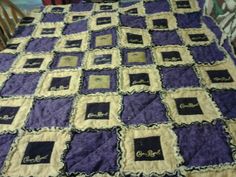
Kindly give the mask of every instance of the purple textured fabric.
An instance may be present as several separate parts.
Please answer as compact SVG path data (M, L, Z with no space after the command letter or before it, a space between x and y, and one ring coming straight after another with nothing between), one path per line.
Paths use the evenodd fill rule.
M72 108L73 98L66 98L52 99L51 98L47 99L35 100L34 105L28 119L26 126L26 128L33 129L35 129L47 127L66 127L69 125L69 121L70 113Z
M120 21L122 26L124 26L134 28L146 28L146 26L145 17L140 16L128 15L121 14L120 17Z
M152 41L154 44L155 45L182 45L182 42L180 38L175 30L171 31L152 31Z
M220 29L216 24L211 17L206 16L202 16L202 20L210 30L214 33L216 37L220 40L222 36L222 33Z
M164 12L170 11L170 6L167 0L155 0L157 1L153 1L147 2L144 4L145 8L147 14L151 14L155 13Z
M42 38L32 39L28 44L27 48L26 46L26 51L29 52L49 52L53 50L54 46L58 39L59 38L50 38L44 37Z
M128 7L135 4L139 2L139 0L132 0L132 2L126 1L128 2L121 2L121 0L119 6L123 8L126 7Z
M176 67L165 67L161 68L161 72L162 76L163 86L167 89L186 87L196 87L200 86L198 77L197 77L195 72L191 66L180 66Z
M1 95L4 96L11 96L24 95L33 94L36 88L41 75L40 73L32 73L30 74L14 74L6 81L5 85L1 91Z
M69 151L65 158L65 162L69 173L78 172L83 172L89 174L95 172L114 172L118 170L117 157L118 159L117 144L117 137L115 129L107 131L103 130L104 131L95 131L78 133L74 134L73 138L71 142Z
M91 37L90 48L94 49L97 48L111 48L116 46L117 44L117 37L116 30L117 32L116 28L112 28L110 29L105 30L94 32L92 32ZM112 36L112 45L107 46L103 46L97 47L95 46L96 36L107 35L107 34L111 34Z
M1 148L0 155L0 169L2 168L3 164L8 153L10 149L10 147L13 141L16 136L15 134L4 134L0 135L0 150Z
M16 30L14 36L14 38L25 37L30 36L33 32L35 28L35 26L33 25L29 25L31 26L19 26Z
M177 18L177 23L179 28L200 28L201 26L201 13L199 12L193 12L193 13L177 14L175 14L176 20Z
M230 119L231 118L236 119L236 91L234 90L216 90L212 92L212 96L214 101L215 101L223 115L226 119Z
M69 24L68 23L64 29L63 34L66 35L77 33L79 33L87 30L87 23L88 21L86 20L82 20L80 21Z
M99 92L105 93L103 92L115 92L117 89L117 75L116 70L100 70L102 71L96 70L88 70L83 72L83 82L81 90L82 95L83 94L87 94ZM109 75L110 77L110 88L106 89L103 88L99 89L88 89L89 76L91 75Z
M56 53L54 56L54 58L52 64L51 63L50 68L55 69L70 68L75 68L73 67L68 67L70 66L64 67L57 67L61 57L66 56L74 56L78 57L77 64L76 68L77 67L80 67L84 56L84 53L82 52L64 52L60 53Z
M12 64L15 60L17 56L12 54L0 53L0 72L4 72L8 71Z
M206 46L195 46L189 47L190 50L192 55L193 55L194 60L198 63L214 63L216 61L220 61L224 59L224 52L221 51L218 47L216 43L215 42L211 44Z
M230 56L234 62L236 66L236 57L233 50L232 50L230 42L229 44L229 39L225 39L223 45L223 46Z
M128 66L137 65L152 64L153 64L152 57L152 55L150 49L142 48L138 48L134 49L123 49L122 52L122 64ZM128 53L130 52L145 52L146 58L146 62L131 62L133 63L128 62Z
M44 16L42 22L60 22L64 20L64 16L66 15L62 14L57 14L51 13L48 13L44 14Z
M80 3L76 4L72 4L71 7L71 11L77 12L84 11L88 11L92 10L93 6L93 3Z
M213 124L206 123L204 124L192 124L186 127L185 126L173 129L177 133L178 139L178 143L180 148L180 152L184 160L184 165L188 167L201 166L215 165L229 162L233 162L232 153L231 155L231 150L227 142L227 138L222 125L224 123L217 121Z
M129 125L134 124L138 125L139 124L148 124L166 122L169 120L166 116L166 110L164 106L161 101L160 95L158 94L140 93L136 93L132 95L128 95L124 96L123 103L123 111L121 115L121 118L124 123Z

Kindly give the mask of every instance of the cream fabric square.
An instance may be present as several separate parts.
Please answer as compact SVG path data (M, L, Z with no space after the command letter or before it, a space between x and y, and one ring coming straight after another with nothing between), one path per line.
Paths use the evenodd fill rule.
M192 45L190 46L199 45L206 45L211 44L214 40L214 34L209 30L205 27L201 28L195 28L183 29L179 29L179 33L180 33L183 40L186 45Z
M145 15L145 9L142 1L138 3L136 3L133 5L126 7L121 8L123 7L121 7L119 8L119 12L123 14L136 15L140 16Z
M152 51L154 56L154 60L158 66L159 65L167 66L178 65L190 64L194 63L193 57L192 56L187 48L188 47L180 46L174 46L169 45L171 46L167 46L157 47L153 48Z
M45 73L39 84L36 95L41 97L56 96L67 96L75 94L78 91L79 87L81 72L80 70L61 70L59 71L54 71Z
M119 7L119 3L117 2L113 3L95 3L95 10L93 10L97 12L116 11Z
M13 72L19 73L22 72L35 72L47 70L48 68L49 63L52 61L53 55L54 54L48 53L40 54L26 53L28 54L24 54L20 55L19 59L18 59L13 67Z
M14 38L9 41L7 45L8 46L17 45L16 49L14 48L8 48L8 47L5 49L4 50L5 53L19 53L23 51L24 51L24 50L30 39L30 37L26 37L24 38Z
M67 147L66 142L70 140L70 135L67 130L57 130L42 130L35 132L24 132L23 135L19 137L14 145L13 149L10 153L6 162L6 167L4 170L4 175L14 177L25 176L32 176L36 177L51 176L57 176L59 173L59 171L64 165L61 159L64 151ZM30 157L25 157L26 147L33 142L37 142L41 143L48 142L54 142L49 163L44 163L28 164L26 165L21 163L26 158L26 160L31 160L31 162L39 162L49 155L41 157L40 154L33 159L30 159Z
M121 134L122 138L121 145L122 154L121 163L121 170L125 172L135 172L133 173L143 172L147 176L153 172L161 174L165 172L171 172L175 171L178 166L182 161L182 157L177 154L177 138L169 125L159 125L161 126L149 127L144 127L144 126L137 128L122 129ZM159 137L160 141L160 146L158 151L151 149L146 152L141 150L139 151L135 150L135 139L140 139L151 138L154 137ZM146 157L147 158L152 157L152 158L156 156L162 152L163 159L155 160L134 160L138 157ZM145 147L145 143L142 145Z
M230 135L232 139L232 144L236 145L236 122L232 120L228 120L226 123L228 128L227 128ZM236 153L234 153L235 155L236 158Z
M198 1L192 0L170 0L170 1L172 8L173 12L176 13L187 13L192 12L199 11L201 10L198 4ZM183 5L179 5L182 4L181 1L184 1Z
M164 12L162 13L157 13L152 15L148 15L146 18L147 26L147 28L153 30L157 29L158 30L173 30L177 28L177 22L175 16L174 17L173 13L168 12ZM157 25L159 26L154 25L155 20L166 20L167 22L167 28L164 24L164 27L162 23L162 25Z
M236 68L234 64L231 59L226 59L225 61L220 63L216 63L213 65L208 65L210 66L204 65L198 65L197 69L200 75L202 82L203 83L209 88L215 88L219 89L226 88L235 88L236 86Z
M127 28L123 27L119 29L120 40L119 42L121 46L122 47L135 48L139 47L143 47L150 46L151 44L151 38L149 32L148 34L148 30L135 28ZM131 36L131 38L129 41L129 36ZM132 37L136 38L138 39L132 39ZM141 40L138 40L139 39Z
M121 123L120 119L119 114L121 110L121 96L114 94L100 94L96 95L88 95L79 97L77 101L76 110L74 116L73 123L75 127L75 128L79 129L96 128L108 128L116 126L120 124Z
M99 69L110 68L112 69L120 66L121 62L121 58L119 49L114 48L112 49L107 49L88 51L86 54L84 64L85 69Z
M8 78L9 76L9 74L2 74L1 72L0 77L0 88L4 87L3 86L3 85Z
M9 131L14 131L18 129L22 128L26 120L26 118L30 110L32 105L33 99L29 98L20 98L14 97L16 98L8 98L0 99L0 109L5 109L5 115L0 115L0 132Z
M47 37L60 37L62 36L62 32L64 25L64 23L62 22L58 22L56 23L39 23L34 31L33 35L32 36L36 38Z
M71 5L55 5L57 6L53 5L49 5L45 7L43 12L46 13L65 13L69 11Z
M205 170L200 171L186 172L185 176L188 177L233 177L236 173L236 168L231 166L227 167L229 166L221 166L223 167L208 170L207 171Z
M67 23L71 23L82 20L90 18L90 17L92 13L92 11L88 11L86 12L70 12L66 14L65 21Z
M75 34L64 36L61 37L56 44L55 49L56 51L65 52L74 52L83 51L87 50L88 46L88 32L80 32L82 33ZM77 46L73 46L73 44L70 46L68 46L68 42L74 42L81 43Z
M129 93L135 92L139 92L146 91L155 92L161 90L162 87L161 86L160 76L158 70L153 65L149 65L151 66L139 67L139 66L127 68L128 67L124 67L120 69L120 88L121 92L131 92Z
M187 88L189 89L181 89L174 91L167 92L164 96L164 101L168 107L168 108L170 115L174 122L180 124L182 123L189 124L193 122L199 122L206 121L210 122L215 119L220 117L220 114L215 105L211 99L206 91L201 89L191 89Z
M118 26L119 21L118 17L118 13L114 12L109 13L105 12L103 13L99 13L92 16L91 15L90 22L90 29L101 30L101 29L110 28L114 26Z

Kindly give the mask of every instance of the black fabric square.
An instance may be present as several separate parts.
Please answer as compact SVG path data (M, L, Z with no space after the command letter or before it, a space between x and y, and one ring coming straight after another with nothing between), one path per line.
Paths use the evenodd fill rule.
M19 44L19 43L15 44L9 44L5 47L8 49L16 50L18 48Z
M106 103L91 103L87 104L86 115L85 119L109 119L109 117L110 103L108 102Z
M179 1L176 1L177 8L191 8L191 6L189 0L183 0Z
M80 48L81 46L82 40L70 40L66 41L65 49L66 48Z
M19 109L19 107L14 107L6 106L8 107L2 106L4 107L0 107L0 124L11 124L13 121Z
M64 10L64 8L60 7L55 7L51 9L51 12L54 13L62 13Z
M211 70L207 71L207 73L212 83L225 83L234 82L234 81L229 72L227 71L229 70Z
M56 29L57 28L43 28L41 34L47 35L48 34L54 34L54 33Z
M81 20L85 18L85 16L75 15L72 17L72 21L77 21Z
M101 18L97 18L96 23L98 25L110 24L111 22L111 17L99 17Z
M175 99L176 106L178 111L179 115L194 115L203 114L202 110L196 97L191 97L187 98L179 98Z
M101 5L100 8L100 10L112 10L112 5Z
M164 158L162 150L160 141L160 137L158 136L154 136L152 137L140 138L134 139L135 157L135 161L151 161L160 160L164 160Z
M139 44L143 44L143 40L142 35L133 34L131 33L127 33L127 35L128 43Z
M54 144L54 142L52 141L44 141L42 142L29 142L25 151L24 156L22 160L21 164L29 165L34 164L41 164L50 163L51 155L53 150Z
M97 65L107 64L111 64L112 60L112 55L110 54L104 54L106 55L101 55L95 56L94 60L94 64Z
M67 76L69 77L56 78L56 77L52 79L51 84L49 90L50 91L54 91L65 90L69 89L70 82L71 76Z
M134 9L130 9L125 12L127 14L138 14L138 12L137 8L132 8Z
M44 59L42 58L36 58L32 59L27 59L26 63L24 64L23 68L40 68L41 64L42 64Z
M153 19L153 24L154 28L161 29L167 29L168 27L168 23L167 19L155 19L154 21Z
M35 18L31 17L25 17L21 20L20 24L29 24L33 22Z
M189 34L189 36L191 40L191 41L196 42L201 42L208 41L208 37L204 34Z
M137 74L129 74L130 82L130 86L139 85L145 85L150 86L150 82L148 73L139 73Z
M180 53L177 51L172 51L168 52L161 52L161 54L164 62L165 61L172 61L170 62L178 61L182 61L182 59Z

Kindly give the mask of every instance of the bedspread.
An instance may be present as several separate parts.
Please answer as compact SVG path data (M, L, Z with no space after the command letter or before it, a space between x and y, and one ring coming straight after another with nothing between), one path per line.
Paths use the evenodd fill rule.
M16 177L81 176L129 176L194 177L234 177L236 172L236 77L235 58L228 40L211 18L202 14L203 0L160 0L150 1L144 0L138 2L116 3L84 3L56 6L47 6L38 14L33 17L25 17L20 23L13 37L8 44L6 49L0 53L0 167L2 176Z

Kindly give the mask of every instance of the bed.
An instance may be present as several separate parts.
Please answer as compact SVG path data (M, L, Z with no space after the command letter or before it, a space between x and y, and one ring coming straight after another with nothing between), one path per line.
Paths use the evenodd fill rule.
M158 0L152 1L142 0L131 2L96 3L82 2L78 4L47 6L38 14L33 17L24 17L19 24L12 39L8 42L6 50L0 51L0 167L2 176L16 177L83 176L123 176L132 177L136 176L185 177L233 177L236 173L236 80L235 57L228 39L211 18L202 14L204 0Z

